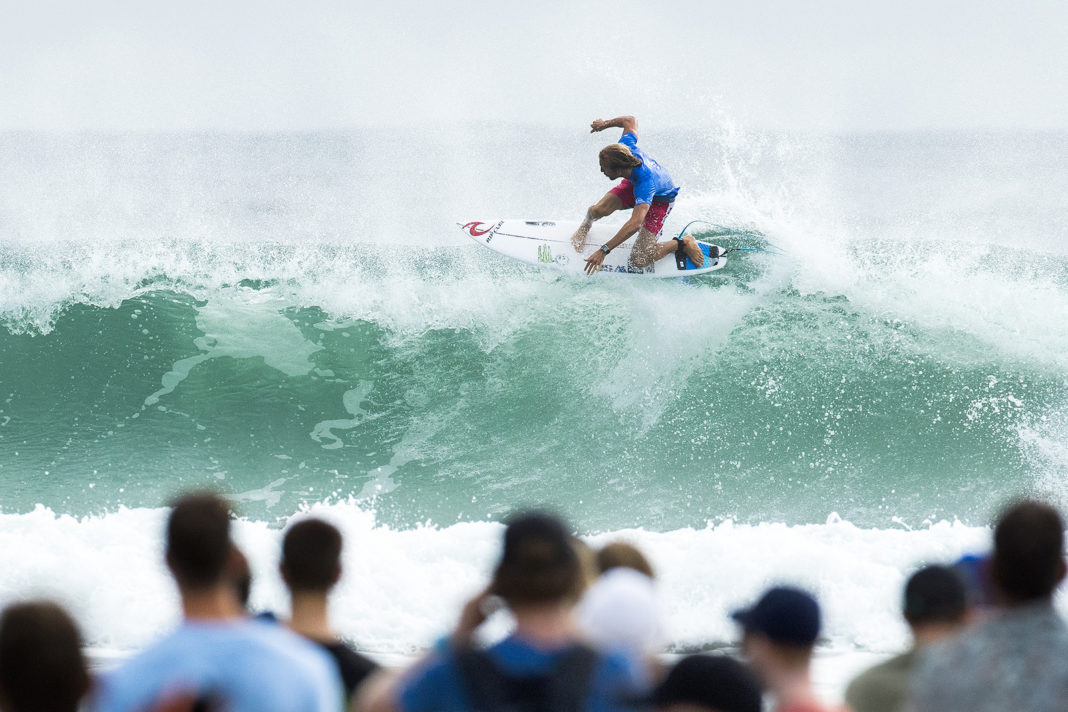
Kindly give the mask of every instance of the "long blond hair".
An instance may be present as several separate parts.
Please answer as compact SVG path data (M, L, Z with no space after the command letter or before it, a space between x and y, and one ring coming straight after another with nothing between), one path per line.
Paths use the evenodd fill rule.
M618 170L624 170L634 168L641 165L642 161L636 156L631 151L627 146L621 143L614 143L603 148L599 153L599 158L604 159L611 168Z

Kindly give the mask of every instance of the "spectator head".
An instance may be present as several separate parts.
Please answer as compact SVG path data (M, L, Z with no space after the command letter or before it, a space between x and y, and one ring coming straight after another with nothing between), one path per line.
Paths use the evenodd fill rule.
M341 564L342 536L338 529L323 520L313 518L303 520L292 525L286 533L283 542L280 570L285 583L292 592L326 593L337 583L341 575Z
M685 657L676 663L652 695L654 709L664 712L671 710L685 710L689 712L760 712L762 703L762 692L759 680L745 665L729 657L698 654Z
M1023 501L1010 506L1000 517L994 530L994 551L992 556L991 571L994 584L1007 605L1015 605L1050 599L1066 572L1064 557L1064 523L1057 510L1046 504L1033 501Z
M89 689L90 680L82 650L82 640L76 624L62 608L51 602L27 602L9 606L0 617L0 707L6 712L75 712L81 699Z
M493 592L500 597L512 608L573 602L581 587L582 571L565 525L558 517L544 512L536 511L520 514L509 521L504 536L503 550L493 578Z
M783 586L771 588L751 607L733 612L732 618L742 625L744 633L743 647L756 668L763 674L772 666L791 668L807 667L820 631L820 609L816 599L806 592L796 588Z
M951 567L934 565L923 568L912 575L906 583L903 599L903 613L906 620L913 629L931 625L948 625L955 626L963 623L967 608L964 583L958 573Z
M174 503L168 522L166 536L166 562L182 591L211 589L226 582L228 564L231 558L230 524L231 512L228 504L223 498L213 493L200 492L182 495Z
M621 567L633 569L650 578L655 578L654 571L650 563L638 548L626 542L619 541L609 543L600 549L597 554L597 567L602 574L612 569Z

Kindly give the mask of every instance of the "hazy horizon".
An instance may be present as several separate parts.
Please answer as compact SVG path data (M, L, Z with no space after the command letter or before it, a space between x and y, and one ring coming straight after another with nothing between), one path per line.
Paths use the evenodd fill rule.
M657 7L627 0L607 8L551 2L533 8L507 3L471 2L455 8L427 8L408 0L387 6L320 0L306 7L238 3L217 7L199 0L180 7L149 7L113 1L91 7L60 1L7 8L11 21L0 27L0 130L274 133L483 121L581 127L596 117L632 112L648 126L671 127L724 124L743 130L788 130L836 133L931 130L1068 130L1068 101L1063 90L1068 71L1063 28L1068 26L1068 4L1039 0L1006 6L997 2L908 2L885 8L838 1L804 5L766 1L737 6L727 2L676 2Z

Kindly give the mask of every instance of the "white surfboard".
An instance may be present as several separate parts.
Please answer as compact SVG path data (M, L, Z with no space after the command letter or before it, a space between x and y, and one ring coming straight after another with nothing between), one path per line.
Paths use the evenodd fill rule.
M577 252L571 244L571 237L579 227L579 221L533 221L508 219L496 221L469 222L460 225L462 230L479 243L499 253L529 264L550 267L578 274L584 273L586 258L616 234L618 227L595 223L581 252ZM718 246L698 241L706 258L702 265L695 265L689 258L678 257L673 253L644 268L630 266L630 253L636 238L632 238L607 255L601 267L600 273L626 274L653 277L677 277L698 275L721 269L727 262Z

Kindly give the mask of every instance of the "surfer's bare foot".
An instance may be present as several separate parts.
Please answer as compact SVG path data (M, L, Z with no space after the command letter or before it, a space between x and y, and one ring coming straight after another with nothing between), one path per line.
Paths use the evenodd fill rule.
M703 266L705 256L696 240L693 236L687 235L682 238L683 248L688 258L698 267Z

